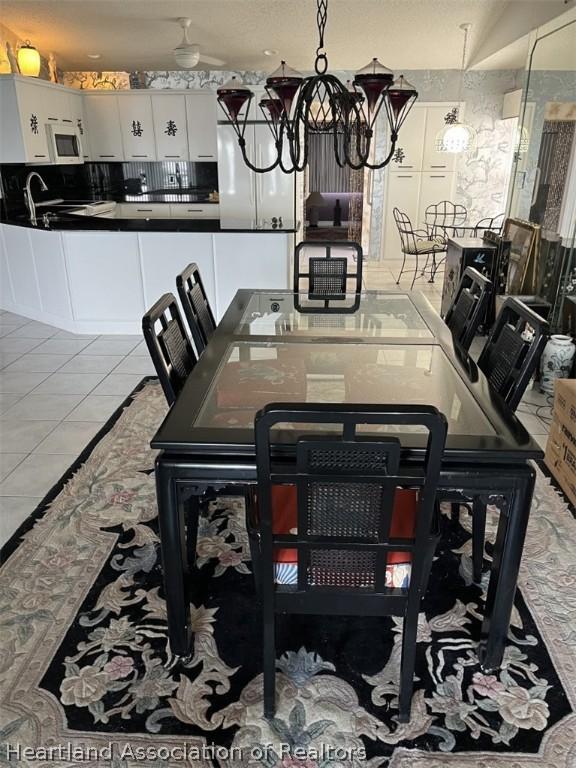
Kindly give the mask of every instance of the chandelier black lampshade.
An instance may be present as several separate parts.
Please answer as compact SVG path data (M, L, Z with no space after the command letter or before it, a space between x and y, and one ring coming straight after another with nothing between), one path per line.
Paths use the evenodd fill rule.
M260 100L258 106L273 136L276 149L276 159L267 167L256 167L247 155L245 133L254 93L234 77L217 90L218 101L236 133L245 163L254 171L264 173L279 167L286 173L302 171L308 163L309 134L332 134L335 158L340 167L348 166L356 170L363 168L378 169L385 167L393 157L399 131L418 95L416 90L402 75L395 80L393 72L381 64L376 58L356 73L353 81L345 84L328 72L328 61L324 49L324 32L326 24L328 0L317 0L317 19L319 36L314 75L305 77L282 61L279 67L267 78L265 86L266 96ZM376 122L383 108L386 116L389 130L389 150L381 160L372 157Z

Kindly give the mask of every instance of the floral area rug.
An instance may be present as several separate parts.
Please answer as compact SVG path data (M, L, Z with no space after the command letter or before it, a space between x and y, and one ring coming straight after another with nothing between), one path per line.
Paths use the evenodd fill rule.
M195 631L193 653L185 661L171 655L167 640L150 439L166 411L159 385L149 381L138 391L116 421L29 524L5 548L0 578L0 764L37 767L84 765L115 768L182 766L293 768L334 768L338 766L521 768L574 768L576 764L576 523L562 499L539 473L513 619L502 669L492 676L481 673L476 654L486 586L471 582L471 524L464 507L458 522L443 514L443 534L419 628L415 691L410 724L399 724L396 719L401 634L398 622L386 618L285 616L278 619L277 716L271 723L263 719L259 609L252 578L241 500L220 498L201 518L192 622Z

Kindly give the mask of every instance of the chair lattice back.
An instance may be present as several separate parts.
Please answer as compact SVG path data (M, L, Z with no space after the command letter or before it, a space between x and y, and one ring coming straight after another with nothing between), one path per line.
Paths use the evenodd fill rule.
M348 241L303 241L296 246L294 258L294 294L299 295L302 291L302 280L308 281L306 291L309 299L320 299L326 301L344 299L347 294L359 294L362 289L362 279L363 255L361 246L354 242ZM323 252L321 256L309 256L306 263L305 255L319 251ZM350 257L341 253L350 251Z
M142 320L142 327L145 340L166 398L169 405L174 403L196 362L196 357L185 329L183 321L174 296L168 293L163 295L145 315Z
M546 321L517 298L509 296L505 301L494 326L478 360L478 366L485 374L491 386L503 399L511 410L515 410L522 397L530 379L536 368L547 340L549 327Z
M467 266L463 274L450 306L446 312L445 321L454 338L463 349L468 350L478 330L480 323L484 320L490 299L492 288L492 282L475 269Z
M463 225L467 217L467 210L464 205L454 203L448 200L444 200L434 204L429 205L425 210L425 221L431 235L436 236L443 236L447 234L445 229L454 230L459 225Z
M476 237L480 237L488 230L499 234L503 225L505 214L501 213L493 217L486 217L479 220L475 226L473 234Z
M355 406L272 404L258 413L255 421L263 573L273 580L273 552L278 545L297 550L298 568L298 585L276 585L277 599L282 592L282 609L290 612L290 594L302 608L308 598L315 603L315 612L322 613L322 601L316 601L318 589L341 590L337 611L331 600L329 612L351 613L351 603L358 599L357 590L365 597L405 597L413 589L420 590L418 576L431 534L439 472L446 431L446 419L435 408L424 406ZM386 435L372 439L357 430L363 424L378 425L420 425L428 429L428 443L420 469L412 469L409 476L402 473L400 439ZM342 434L301 437L296 443L296 466L276 468L271 457L271 432L278 423L290 423L340 426ZM273 534L272 488L279 484L295 484L297 495L297 530L289 535ZM418 488L419 496L414 537L409 539L392 538L390 532L397 488ZM386 587L386 567L390 551L409 553L412 566L411 586L402 590Z
M198 267L195 263L191 263L176 278L177 289L192 336L197 353L201 354L215 330L216 324L202 281Z

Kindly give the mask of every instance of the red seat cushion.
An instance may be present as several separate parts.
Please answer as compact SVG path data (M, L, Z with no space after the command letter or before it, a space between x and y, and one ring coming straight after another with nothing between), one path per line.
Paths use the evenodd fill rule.
M297 489L295 485L274 485L272 488L273 534L288 534L297 532ZM417 506L417 491L398 488L396 491L390 531L390 537L412 539L415 533ZM284 563L297 563L297 550L293 548L277 547L274 556L275 562ZM402 551L390 551L387 560L387 564L405 564L411 562L411 553Z

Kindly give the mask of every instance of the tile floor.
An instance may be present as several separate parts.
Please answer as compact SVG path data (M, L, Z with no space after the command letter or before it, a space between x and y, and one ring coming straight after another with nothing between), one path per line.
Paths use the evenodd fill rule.
M4 311L0 311L0 545L7 539L63 474L143 376L154 373L145 345L140 336L80 336ZM550 424L552 398L530 388L518 410L518 415L530 433L544 447ZM385 264L367 264L365 286L370 289L393 288L401 263L392 261ZM443 274L440 270L433 285L418 279L414 290L422 290L436 309L440 307ZM411 276L405 274L399 288L410 289ZM484 339L478 338L472 350L478 352Z

